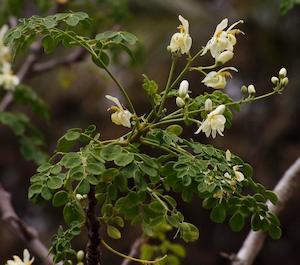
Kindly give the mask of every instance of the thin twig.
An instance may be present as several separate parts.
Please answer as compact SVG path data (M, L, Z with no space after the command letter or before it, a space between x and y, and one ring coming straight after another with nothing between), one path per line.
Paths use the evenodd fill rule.
M48 265L53 264L51 255L48 255L48 250L45 246L40 240L38 236L36 229L28 225L19 218L14 209L11 202L11 194L6 191L0 183L0 211L2 214L2 219L5 221L16 231L18 236L25 242L32 253L41 260L44 265Z
M276 186L274 191L277 195L279 199L278 203L275 205L269 202L267 203L269 208L272 213L278 214L283 211L289 199L293 196L294 192L300 183L300 158L298 158L290 167L284 174ZM265 232L259 231L255 232L251 231L248 235L243 244L237 255L233 258L232 265L251 265L262 248L262 247L267 236Z

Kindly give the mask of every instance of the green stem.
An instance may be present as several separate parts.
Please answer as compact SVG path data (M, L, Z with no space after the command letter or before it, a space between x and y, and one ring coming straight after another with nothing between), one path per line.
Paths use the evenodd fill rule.
M103 240L101 240L101 242L104 246L106 248L113 253L126 259L144 264L154 264L159 262L163 260L168 256L166 255L165 255L162 257L155 260L149 261L151 260L145 260L132 257L129 256L119 252L111 247Z
M173 58L169 74L166 86L164 92L159 109L157 113L158 118L160 116L164 106L168 93L170 90L172 86L170 86L170 85L172 78L175 67L176 62L176 58Z
M61 34L63 34L67 36L72 39L82 47L88 51L101 65L102 67L110 77L115 83L123 95L126 99L129 105L129 108L132 113L136 114L136 112L132 103L125 89L122 85L116 78L103 62L102 60L98 58L98 56L90 45L88 45L85 41L80 38L77 38L69 34L68 33L67 31L63 31L59 29L55 28L54 30L58 31Z

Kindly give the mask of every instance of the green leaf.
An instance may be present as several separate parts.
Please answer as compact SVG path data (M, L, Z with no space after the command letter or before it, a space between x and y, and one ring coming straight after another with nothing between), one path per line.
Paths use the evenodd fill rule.
M83 223L85 219L85 213L82 207L79 202L75 201L77 202L70 202L66 204L63 210L63 213L64 219L68 225L71 225L71 223L76 221L80 223Z
M280 239L282 234L281 228L280 227L275 225L271 225L269 228L268 232L272 239Z
M46 172L53 166L49 163L47 162L42 164L37 168L37 172L42 172L40 173Z
M224 221L226 217L226 210L224 206L225 205L219 204L217 204L212 210L210 214L210 216L211 220L217 223L221 223L224 222Z
M67 168L73 168L80 165L81 163L81 159L79 154L74 152L70 152L72 153L68 153L61 159L60 163Z
M83 179L80 183L77 189L77 193L82 194L88 194L90 190L90 185L88 181L89 180Z
M156 169L149 166L144 163L140 163L139 166L139 167L141 170L143 172L149 176L151 177L155 177L159 174L158 173Z
M230 218L229 223L231 229L236 232L240 231L244 226L244 219L243 215L238 212L236 213Z
M107 227L107 232L108 236L114 239L119 239L121 238L121 234L119 230L116 227L109 225Z
M124 41L125 41L129 44L132 45L137 44L135 43L139 40L138 39L134 34L124 31L123 31L119 33L121 34L120 35Z
M268 189L265 193L266 198L272 202L272 204L275 204L273 205L277 204L278 200L278 196L276 195L277 194L269 190Z
M186 222L182 222L184 223L180 224L180 231L182 239L186 242L192 242L198 240L199 236L199 231L197 227L192 224Z
M71 26L75 26L80 22L80 18L77 16L72 14L65 20L68 25Z
M44 198L46 200L50 200L52 198L52 194L50 190L51 189L46 188L48 187L43 187L41 193L42 198Z
M68 201L68 193L65 191L59 191L53 196L52 203L54 207L59 207L66 204Z
M78 138L82 135L81 134L79 131L75 130L69 130L64 136L67 141L74 141L78 139L80 139Z
M174 125L171 125L166 128L166 132L170 134L175 134L173 135L180 136L182 134L183 130L182 126L176 124L172 124Z
M101 33L100 33L96 35L95 39L101 41L110 39L114 37L120 33L113 31L106 31Z
M100 154L104 160L108 161L112 161L114 160L121 154L122 150L121 146L117 145L110 145L106 146L102 149Z
M48 188L53 189L53 190L61 188L63 184L63 180L59 177L55 176L52 176L48 179L47 184Z
M96 163L92 162L93 163L88 163L86 167L86 170L89 174L98 175L102 174L104 172L105 168L104 164L100 163L101 162Z
M118 166L122 166L122 167L126 166L131 163L134 159L134 155L130 153L121 153L114 161L114 163Z

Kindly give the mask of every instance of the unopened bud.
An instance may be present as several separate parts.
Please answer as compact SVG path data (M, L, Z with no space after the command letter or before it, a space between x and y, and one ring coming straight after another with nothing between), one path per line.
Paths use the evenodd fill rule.
M184 98L185 98L188 93L189 85L188 81L187 80L183 80L180 84L178 92L179 97Z
M226 51L222 52L218 57L217 55L216 62L218 64L224 64L233 58L234 53L231 51Z
M176 97L176 103L177 107L181 108L185 106L185 101L180 97Z
M230 161L231 159L231 153L229 149L227 149L225 153L226 161Z
M84 258L85 253L83 252L85 251L81 250L79 251L78 251L76 256L78 261L82 261Z
M231 175L227 172L224 174L224 178L225 177L229 179L231 179Z
M205 111L209 112L212 111L212 100L208 98L207 100L206 98L205 105Z
M243 93L244 95L247 94L248 90L246 86L244 84L241 88L242 95Z
M287 72L286 68L281 68L279 72L279 77L282 78L286 77L287 73Z
M84 198L83 195L79 194L76 194L76 199L78 200L82 200Z
M288 77L286 77L282 79L282 85L285 86L287 85L289 81Z
M279 79L277 77L273 76L271 79L271 82L275 85L277 85L279 83Z
M248 91L249 95L254 95L256 92L254 85L249 85L248 87Z

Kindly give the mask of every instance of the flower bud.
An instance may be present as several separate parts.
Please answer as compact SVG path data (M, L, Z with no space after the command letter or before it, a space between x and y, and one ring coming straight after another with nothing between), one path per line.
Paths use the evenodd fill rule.
M248 86L248 91L249 95L254 95L256 92L254 85L253 86L252 84Z
M246 86L244 84L241 88L242 95L243 93L244 95L247 94L248 90Z
M229 179L231 179L231 175L227 172L224 174L224 178L225 177Z
M176 97L176 103L177 107L181 108L185 106L185 101L180 97Z
M287 73L287 72L286 68L281 68L279 72L279 77L282 78L286 77Z
M217 55L216 62L218 64L224 64L233 58L234 53L231 51L226 51L222 52L218 57Z
M275 85L277 85L279 83L279 79L277 77L273 76L271 79L271 82Z
M227 149L225 153L226 161L230 161L231 159L231 153L229 149Z
M84 198L81 194L76 194L76 199L80 201L81 200Z
M78 251L76 256L78 261L82 261L84 258L85 253L83 252L85 251L81 250L79 251Z
M206 99L205 104L205 111L209 112L212 111L212 103L211 99L207 98L209 99Z
M186 98L184 97L188 94L189 84L187 80L183 80L180 84L178 92L179 97L184 98Z
M289 81L288 77L286 77L282 79L282 85L285 86L287 85Z

